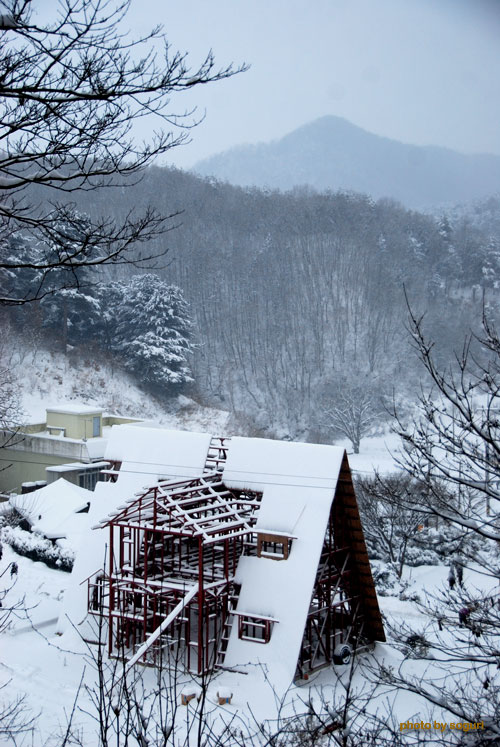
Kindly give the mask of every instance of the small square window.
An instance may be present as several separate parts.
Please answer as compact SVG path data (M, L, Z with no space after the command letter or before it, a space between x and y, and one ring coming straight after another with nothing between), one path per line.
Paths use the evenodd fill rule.
M258 533L257 542L257 556L277 560L286 560L289 556L293 539L279 535L274 535L267 533Z
M238 620L238 635L239 639L254 642L262 643L264 644L270 641L272 625L274 623L270 620L254 617L247 615L241 615Z

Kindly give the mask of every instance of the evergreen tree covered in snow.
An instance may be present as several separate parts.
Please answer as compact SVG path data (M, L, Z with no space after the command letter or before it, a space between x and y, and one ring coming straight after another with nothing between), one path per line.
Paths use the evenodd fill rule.
M95 318L90 333L93 339L98 343L101 348L114 353L117 345L117 328L124 300L127 294L127 283L119 280L112 280L105 282L100 282L92 289L93 297L97 305L98 313Z
M90 220L87 215L80 213L71 206L67 206L59 212L58 218L54 223L54 233L42 240L26 232L14 232L2 242L1 248L6 260L13 267L4 267L1 272L1 289L3 294L7 293L14 301L15 294L23 294L30 297L34 295L43 301L60 291L71 288L80 288L87 284L93 272L92 262L96 256L96 248L89 243L85 245L85 236L89 233ZM68 264L77 252L83 252L87 264L72 266ZM50 272L45 265L52 265Z
M186 303L179 288L168 284L155 274L135 275L124 289L124 294L117 321L115 348L121 355L127 368L132 371L144 382L151 386L163 388L192 381L190 370L186 358L192 348L190 340L192 327Z
M50 283L45 280L44 287L47 293L40 303L43 319L43 326L54 331L66 352L67 345L78 346L91 342L120 359L125 368L134 373L140 382L150 387L162 390L193 381L186 356L191 352L192 323L189 316L187 304L179 287L170 285L155 274L137 275L128 280L104 280L97 270L85 267L70 271L77 275L67 284L63 277L59 278L58 286L48 291ZM40 282L38 269L34 268L31 274L24 272L18 276L15 272L3 273L1 278L4 288L9 288L15 296L35 293L34 287ZM52 246L52 252L59 254L71 251L72 236L76 236L80 225L86 218L74 212L69 218L67 226L59 228L67 237L67 247ZM20 236L10 239L10 251L20 253L36 261L37 245ZM18 323L25 325L25 316L34 312L33 307L16 307L15 316ZM61 276L69 270L60 268Z
M53 328L57 330L61 330L63 346L69 343L73 345L81 343L94 336L93 331L99 323L100 305L89 290L86 291L68 288L57 292L57 294L48 297L43 303L44 326Z

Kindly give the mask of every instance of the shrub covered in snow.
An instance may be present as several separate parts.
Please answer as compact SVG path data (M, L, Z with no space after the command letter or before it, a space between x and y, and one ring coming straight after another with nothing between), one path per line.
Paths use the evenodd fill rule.
M465 532L464 529L454 525L443 523L435 528L431 527L425 528L416 539L415 546L417 557L419 552L421 557L424 550L437 556L437 563L448 563L451 557L459 555L470 558L476 557L479 552L485 550L485 544L478 535L473 532ZM419 565L428 564L426 560L413 563L407 562L411 565Z
M2 540L11 546L15 552L36 561L41 561L50 567L69 572L72 570L74 559L74 552L69 549L63 549L39 534L26 531L18 527L5 526L1 531L1 536Z
M381 596L397 596L401 590L401 583L394 568L391 564L379 563L372 563L372 569L373 577L377 592Z

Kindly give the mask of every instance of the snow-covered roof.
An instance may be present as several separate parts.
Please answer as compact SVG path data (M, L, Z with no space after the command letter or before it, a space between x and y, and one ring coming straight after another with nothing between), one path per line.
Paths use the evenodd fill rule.
M46 468L46 472L53 472L60 473L76 471L84 471L96 469L103 469L109 466L109 462L105 461L99 461L97 462L83 463L81 462L67 463L60 465L51 466Z
M294 536L292 551L286 560L279 561L264 557L241 557L237 570L236 581L242 585L236 613L261 616L275 620L270 640L267 644L239 639L237 625L233 625L224 662L226 666L237 667L252 662L273 670L273 683L281 683L284 688L293 680L326 529L345 450L336 447L275 441L262 439L232 438L229 451L223 475L224 483L229 487L264 491L256 528Z
M211 434L169 430L159 427L139 427L127 424L112 427L105 453L106 460L122 462L118 479L121 489L135 490L153 483L162 478L185 478L202 476L211 438Z
M88 453L89 459L94 460L101 460L105 456L105 452L107 444L107 439L100 437L87 438L84 442Z
M113 514L121 503L142 488L156 484L159 478L181 478L202 476L211 438L210 434L168 430L160 427L140 428L132 424L112 426L105 456L107 460L122 462L116 483L97 483L89 512L86 518L88 531L85 543L76 557L58 625L60 632L67 628L69 619L75 624L81 623L86 615L87 607L86 584L82 583L98 570L103 568L106 557L108 537L108 530L91 531L91 527L100 523L105 517Z
M60 414L81 415L89 415L91 414L98 415L102 414L102 408L95 407L79 404L65 404L63 405L46 407L47 413L52 412Z
M348 468L344 449L332 446L235 437L228 439L228 452L222 475L207 475L200 481L218 478L217 489L251 490L262 494L257 521L252 531L281 535L292 539L291 551L286 559L278 560L271 557L241 556L234 581L242 585L234 618L247 615L272 621L273 629L268 643L238 639L238 624L233 624L224 660L225 666L239 668L249 663L272 670L273 684L278 688L287 688L294 677L331 508L341 471ZM121 512L133 512L137 495L147 500L147 494L135 491L159 485L159 480L171 480L172 496L167 481L153 493L159 502L175 502L174 481L190 478L202 478L212 437L206 434L123 425L113 427L106 454L107 460L121 462L116 483L98 483L88 517L88 527L103 527ZM88 537L75 561L72 580L64 601L64 611L58 628L64 629L63 620L67 615L76 625L86 619L87 603L85 580L104 567L109 535L105 528L95 529ZM207 526L197 527L191 518L192 534L208 534ZM144 499L141 508L146 515L148 506ZM214 517L208 515L205 521L210 522Z
M74 534L80 534L82 526L80 511L86 509L92 498L92 492L68 482L62 478L44 487L24 495L12 496L10 502L30 523L33 530L41 533L49 539L56 539L66 537L70 537Z
M246 488L260 491L272 485L288 487L323 488L331 489L335 487L342 460L344 449L332 446L252 438L232 437L224 472L224 480L227 486L242 489Z
M102 531L94 532L89 529L104 515L114 509L120 498L120 494L117 483L98 482L92 495L93 497L88 514L83 514L85 522L85 542L81 544L79 550L76 554L70 580L64 596L63 604L58 623L58 631L63 632L69 627L82 623L87 614L87 587L84 581L96 572L103 568L106 560L108 534Z

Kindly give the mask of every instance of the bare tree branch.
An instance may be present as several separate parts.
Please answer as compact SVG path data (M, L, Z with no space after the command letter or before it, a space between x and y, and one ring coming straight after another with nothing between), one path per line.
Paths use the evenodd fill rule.
M9 271L35 268L45 272L37 289L25 298L13 297L3 292L0 302L14 305L39 299L47 292L48 280L60 266L74 268L126 263L148 267L159 255L140 256L136 248L165 231L173 215L161 216L151 209L128 215L120 225L108 218L92 218L88 230L73 251L56 261L46 253L32 261L17 261L6 245L11 236L26 233L42 244L65 243L59 227L68 207L50 201L57 192L65 194L107 186L128 186L156 159L189 139L189 130L201 120L193 111L172 110L171 97L203 84L220 81L246 69L245 65L217 68L211 50L198 66L190 67L186 54L174 51L159 26L144 37L132 38L123 29L130 0L60 0L54 19L38 24L32 0L3 0L4 13L0 18L0 270ZM155 128L148 142L138 142L135 125L147 116ZM41 187L45 200L33 202L32 186ZM67 276L63 287L73 287Z

